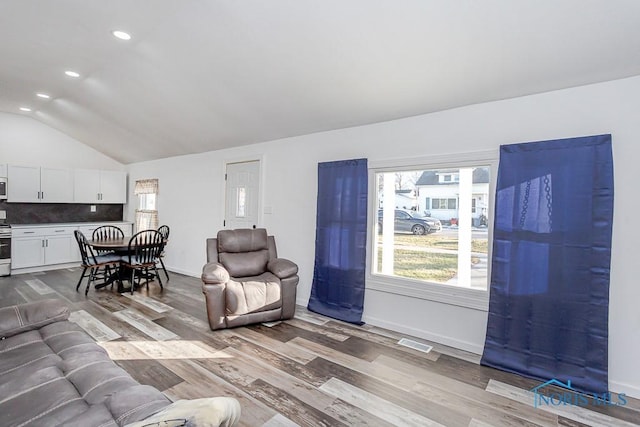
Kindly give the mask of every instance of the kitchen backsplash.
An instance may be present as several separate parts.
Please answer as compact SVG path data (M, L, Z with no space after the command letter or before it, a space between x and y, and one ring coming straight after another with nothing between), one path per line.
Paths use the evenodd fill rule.
M93 205L81 204L16 203L8 203L5 201L0 201L0 210L6 211L6 222L10 224L30 224L53 223L92 222L123 221L123 205L119 204L96 204L96 211L92 213L90 207Z

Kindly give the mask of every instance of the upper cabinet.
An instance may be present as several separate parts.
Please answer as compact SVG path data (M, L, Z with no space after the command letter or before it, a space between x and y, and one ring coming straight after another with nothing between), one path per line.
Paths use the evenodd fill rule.
M117 171L92 170L88 169L78 169L74 171L74 202L79 203L126 204L126 173Z
M40 203L68 203L73 202L73 173L71 169L8 165L8 202Z
M126 172L88 169L79 169L75 170L59 168L7 165L8 185L7 201L19 203L76 203L99 204L125 204L127 199Z

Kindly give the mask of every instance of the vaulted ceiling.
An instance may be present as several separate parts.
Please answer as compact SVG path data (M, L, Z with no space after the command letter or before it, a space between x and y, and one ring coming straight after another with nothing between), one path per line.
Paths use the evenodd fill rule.
M28 115L124 163L206 151L416 115L467 105L621 78L640 74L640 1L634 0L270 0L1 0L0 5L0 111ZM133 37L128 42L113 37L112 30L124 30ZM78 71L80 78L66 77L66 70ZM49 100L35 96L38 92L50 95Z

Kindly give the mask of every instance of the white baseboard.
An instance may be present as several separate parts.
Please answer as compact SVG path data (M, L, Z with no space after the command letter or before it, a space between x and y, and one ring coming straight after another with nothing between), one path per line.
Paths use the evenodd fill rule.
M426 330L409 327L408 326L369 316L363 316L363 321L371 325L403 333L430 341L466 351L476 354L481 355L483 351L483 346L473 343L434 333Z
M180 274L186 275L187 276L199 278L201 276L201 272L194 272L177 268L170 266L167 265L166 267L169 272L174 272Z
M11 275L17 275L31 273L63 269L72 268L77 268L81 267L80 262L79 261L70 263L41 266L31 267L16 269L11 269Z
M628 396L636 398L640 398L640 387L628 384L621 382L610 380L609 385L610 391L617 393L623 393Z

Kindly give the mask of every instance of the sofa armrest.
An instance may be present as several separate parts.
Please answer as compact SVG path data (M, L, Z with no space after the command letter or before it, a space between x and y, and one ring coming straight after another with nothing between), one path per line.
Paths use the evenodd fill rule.
M230 277L228 271L220 263L214 262L208 262L203 268L201 278L204 284L223 284L228 282Z
M277 277L281 279L289 277L296 275L298 271L298 267L296 264L289 260L281 258L276 258L268 262L267 269Z
M46 325L59 321L66 320L69 316L71 310L60 300L50 299L36 302L11 306L0 309L0 338L6 338L24 332L37 329Z

